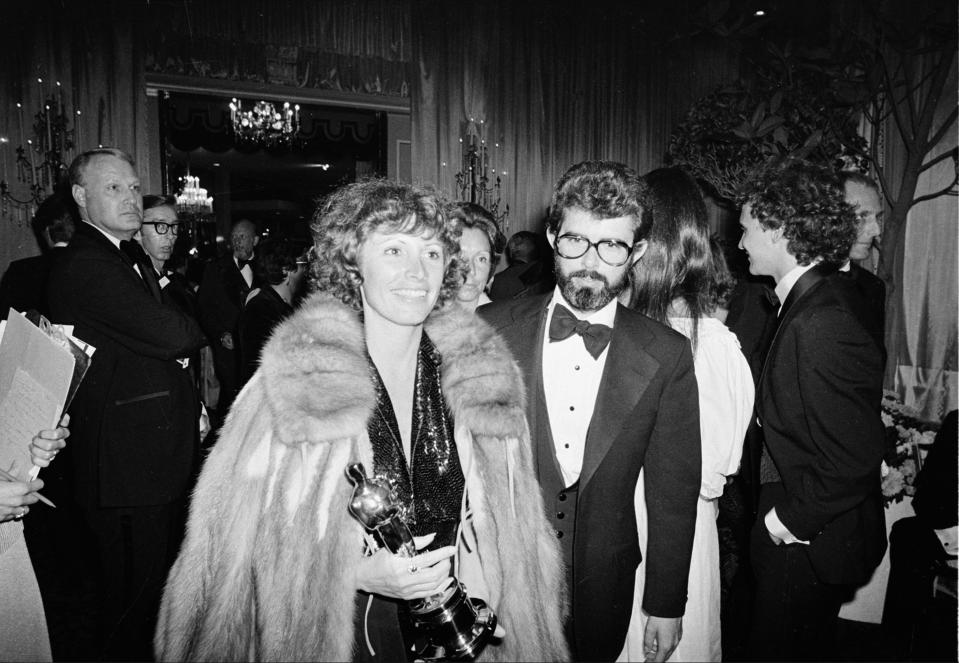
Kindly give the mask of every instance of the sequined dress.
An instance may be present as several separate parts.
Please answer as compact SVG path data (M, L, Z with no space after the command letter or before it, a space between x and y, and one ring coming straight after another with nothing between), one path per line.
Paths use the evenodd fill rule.
M381 477L389 477L393 483L394 494L407 509L407 521L413 534L419 536L435 532L436 536L428 550L453 545L459 520L465 482L453 437L453 422L441 388L440 371L441 357L424 332L419 348L414 389L414 403L411 433L411 464L406 462L396 417L389 396L376 368L370 362L371 374L376 390L376 408L367 426L373 453L373 473ZM410 640L409 617L405 602L372 595L358 591L355 631L354 660L402 660L408 656L404 640ZM364 634L368 634L375 656L370 654Z

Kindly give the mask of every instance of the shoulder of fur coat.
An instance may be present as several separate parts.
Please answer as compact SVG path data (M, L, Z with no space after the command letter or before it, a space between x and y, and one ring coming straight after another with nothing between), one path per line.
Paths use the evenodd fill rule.
M260 370L267 402L276 423L275 434L286 444L327 442L355 435L364 429L375 404L375 395L370 373L362 324L357 313L343 304L320 293L308 299L295 314L279 325L264 348ZM433 313L426 324L426 331L442 357L441 376L444 393L457 425L465 425L477 436L517 436L525 429L524 408L525 394L521 375L505 344L487 324L471 313L451 307Z
M187 536L165 587L154 646L159 660L350 660L355 642L356 587L353 571L363 546L363 529L346 508L353 489L343 472L350 461L372 462L366 426L375 398L359 315L340 303L318 294L277 328L263 352L261 367L237 398L201 474L191 502ZM472 441L472 468L467 473L472 515L468 524L481 574L507 638L482 652L480 660L567 660L562 623L566 605L560 549L548 525L532 465L521 375L501 339L470 312L448 311L433 313L426 328L442 357L441 380L458 431L465 426Z

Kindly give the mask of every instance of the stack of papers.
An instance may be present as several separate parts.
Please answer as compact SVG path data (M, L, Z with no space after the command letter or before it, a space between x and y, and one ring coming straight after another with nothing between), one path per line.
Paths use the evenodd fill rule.
M0 468L23 481L36 478L40 468L33 465L29 449L33 437L41 430L56 428L87 369L94 349L71 335L73 330L50 324L45 318L40 317L35 324L21 313L11 310L7 320L0 323Z

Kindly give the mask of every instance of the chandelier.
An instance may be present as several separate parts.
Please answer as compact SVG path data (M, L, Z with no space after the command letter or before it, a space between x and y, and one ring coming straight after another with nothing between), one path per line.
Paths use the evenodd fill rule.
M199 177L187 175L179 179L184 183L180 193L176 195L176 208L178 214L194 218L206 216L212 214L213 197L208 195L208 190L200 186Z
M37 85L41 108L35 113L31 134L24 134L24 103L17 102L19 129L19 146L15 148L8 137L0 137L0 160L3 164L0 179L0 216L14 218L21 227L30 220L41 202L52 193L66 167L65 160L79 140L78 129L72 130L69 125L72 113L68 114L63 102L62 86L59 81L45 89L43 78L37 78ZM16 197L11 190L14 181L9 178L7 152L12 152L15 182L24 190L24 197ZM82 111L75 108L74 113L79 117Z
M502 178L508 174L502 168L498 174L493 161L500 147L500 142L494 141L492 155L487 142L485 120L470 118L468 122L464 122L462 136L458 139L461 146L461 159L460 170L455 175L457 199L480 205L492 214L503 233L508 233L509 204L502 206L501 195Z
M270 148L294 146L299 128L299 104L292 106L286 101L279 111L273 103L265 101L258 101L251 110L244 110L240 100L233 98L229 105L234 136L237 142Z

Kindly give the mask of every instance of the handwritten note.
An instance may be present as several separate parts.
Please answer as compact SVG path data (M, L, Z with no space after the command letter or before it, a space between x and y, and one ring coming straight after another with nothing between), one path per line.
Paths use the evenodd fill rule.
M46 389L23 369L18 368L14 375L11 390L0 403L0 456L3 460L5 470L22 480L27 480L33 467L29 449L29 444L38 431L35 422L55 420L59 406L58 400Z

